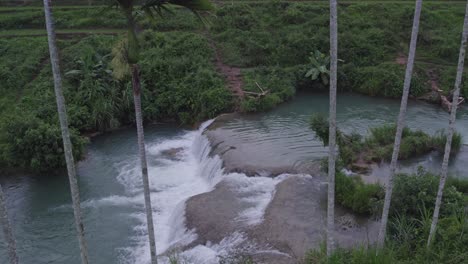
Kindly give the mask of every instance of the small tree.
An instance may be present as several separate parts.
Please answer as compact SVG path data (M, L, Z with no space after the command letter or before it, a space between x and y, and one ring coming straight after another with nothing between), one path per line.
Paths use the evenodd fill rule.
M327 56L319 51L319 50L314 51L316 52L311 52L309 58L310 63L312 67L306 72L305 77L309 78L314 81L319 79L319 77L324 85L328 85L330 72L328 69L330 62L330 56Z

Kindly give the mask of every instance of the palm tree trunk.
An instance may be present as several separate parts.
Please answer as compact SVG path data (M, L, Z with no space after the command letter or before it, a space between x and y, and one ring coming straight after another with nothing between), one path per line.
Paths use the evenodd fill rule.
M132 64L132 80L135 110L137 129L139 152L142 174L144 190L145 205L146 209L147 223L148 233L150 246L151 262L153 264L157 264L156 248L154 228L153 221L151 200L150 193L148 173L146 154L144 138L144 134L142 117L141 104L140 72L138 64Z
M4 195L2 190L2 186L0 184L0 223L2 224L3 228L4 235L8 245L8 252L9 256L10 264L18 264L18 257L16 251L16 244L10 223L8 217L7 210L5 202Z
M386 190L384 204L378 237L377 246L381 249L384 244L391 200L393 188L393 180L397 165L402 134L405 124L405 116L406 114L408 97L410 89L415 56L421 10L422 4L422 0L416 0L415 10L412 31L409 53L406 70L403 91L398 119L394 145L390 167L390 172L388 176L388 180L386 186Z
M83 264L88 264L88 254L84 234L84 227L82 222L82 218L80 204L80 199L74 159L72 150L72 146L70 138L65 101L62 89L62 82L59 64L58 50L57 52L54 24L49 2L51 0L43 0L45 15L50 57L54 80L54 86L58 111L64 148L64 151L69 179L76 227L79 241L81 258Z
M329 114L329 149L328 172L328 188L327 211L327 255L330 256L335 248L333 232L334 232L334 212L335 190L335 170L336 148L336 105L337 83L337 54L338 50L337 21L337 0L330 0L330 48L331 52L330 77L330 91Z
M427 247L430 247L432 241L435 234L436 229L438 221L440 208L445 184L448 172L448 166L451 149L452 140L455 128L456 115L461 84L464 66L465 53L467 44L468 30L468 1L467 1L461 44L459 53L459 57L455 85L455 90L453 96L452 104L449 122L449 131L448 131L445 149L441 172L441 176L436 200L434 212L429 235L427 243Z

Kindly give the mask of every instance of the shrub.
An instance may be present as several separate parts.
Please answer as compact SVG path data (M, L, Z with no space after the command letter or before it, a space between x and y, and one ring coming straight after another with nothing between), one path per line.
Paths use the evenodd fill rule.
M438 151L443 152L445 151L445 146L447 141L447 137L446 132L442 130L443 131L439 131L434 135L433 140L434 149L435 147ZM463 143L462 136L459 132L454 132L452 139L451 148L451 153L455 153L459 151Z
M420 214L419 208L423 207L430 209L434 207L434 203L436 199L437 191L439 183L439 177L436 176L423 170L414 175L402 174L397 175L394 180L394 191L392 197L391 215L403 214L409 217L419 218ZM441 216L447 216L456 211L456 208L463 208L463 196L454 186L446 185L443 198L443 203L441 207Z
M383 188L377 184L364 184L359 177L349 177L340 172L338 172L335 179L336 189L336 198L337 202L357 213L364 214L377 214L380 210L380 203L384 196Z
M10 164L24 167L41 172L48 171L65 166L65 161L60 127L56 124L48 124L30 115L16 115L9 118L2 126L4 140L9 143L4 150L7 154ZM76 160L80 159L83 153L86 142L84 138L79 136L76 130L70 129L70 135L73 147L73 154Z
M322 141L325 146L329 145L328 144L329 138L329 126L328 119L323 115L319 114L315 114L311 116L309 124L310 124L310 128L315 132L316 137Z

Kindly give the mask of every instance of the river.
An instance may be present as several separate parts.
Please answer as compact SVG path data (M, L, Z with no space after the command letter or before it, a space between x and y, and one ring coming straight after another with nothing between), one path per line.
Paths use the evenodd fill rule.
M209 155L212 149L207 138L202 134L203 129L211 123L206 121L199 130L189 131L170 125L148 126L146 130L151 190L155 220L158 253L182 246L176 255L196 263L215 263L235 251L241 243L245 249L245 236L236 230L248 230L242 226L258 226L264 219L267 207L275 195L275 187L293 176L284 174L276 178L264 177L248 177L242 173L228 173L222 170L222 162L219 157ZM141 179L138 168L137 147L134 129L125 129L93 138L88 148L87 158L78 164L79 181L86 233L91 263L149 263ZM55 176L8 175L0 178L7 200L7 207L16 238L21 263L79 263L78 244L76 238L67 177L63 175ZM321 94L301 94L295 99L267 113L245 116L239 116L217 123L214 131L225 136L243 154L238 163L246 166L287 166L316 159L325 155L326 151L308 128L308 119L313 112L328 112L328 97ZM195 229L186 224L186 217L191 221L202 216L186 215L185 205L188 200L220 189L223 184L227 185L234 198L240 201L233 209L237 223L232 232L212 243L201 240L197 230L202 230L200 226ZM364 134L372 127L395 120L399 109L399 101L348 94L340 94L338 98L338 109L337 120L339 128L347 132L355 131ZM448 126L448 114L442 110L425 103L410 101L407 116L407 126L433 133ZM459 177L468 177L468 151L466 145L450 164L450 172ZM402 170L411 170L420 164L436 171L440 165L441 155L432 153L403 164ZM468 110L462 109L458 115L457 130L464 136L464 144L468 143ZM249 243L250 249L279 255L286 254L275 247L270 248ZM4 239L0 233L0 263L7 263ZM165 257L160 257L163 263L169 260Z

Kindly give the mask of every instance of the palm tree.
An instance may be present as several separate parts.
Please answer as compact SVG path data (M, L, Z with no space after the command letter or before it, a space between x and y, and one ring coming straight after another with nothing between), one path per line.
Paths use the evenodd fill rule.
M139 62L140 48L139 40L137 36L135 16L135 6L141 2L134 0L114 0L113 2L121 9L127 20L127 35L126 62L130 65L136 118L138 143L144 190L145 207L146 211L151 260L152 264L157 264L156 247L150 193L147 163L144 136L142 112L141 109L141 97L140 74ZM167 5L176 5L184 7L192 11L196 14L199 11L206 11L212 9L211 3L207 0L189 0L185 1L175 0L146 0L141 3L141 9L152 18L154 13L160 14L164 10L168 10Z
M459 53L459 57L455 85L455 90L453 96L452 104L449 122L449 131L448 131L445 149L441 172L441 176L436 200L434 212L429 235L427 243L427 247L430 247L432 241L436 230L442 198L445 184L448 172L448 166L451 149L452 140L455 128L456 115L461 84L464 66L465 53L467 44L468 32L468 1L467 1L461 44Z
M4 236L8 244L8 252L9 256L10 264L17 264L18 262L18 257L16 251L16 245L14 237L11 226L9 221L3 193L1 184L0 186L0 223L2 224L3 228Z
M48 40L49 50L54 80L54 86L61 130L64 147L64 151L69 179L76 227L79 241L81 258L83 264L88 264L88 254L84 234L84 227L82 222L82 218L80 204L80 199L77 179L74 158L72 152L72 145L70 139L65 101L62 89L62 81L59 63L58 50L57 52L56 40L53 17L52 16L49 0L43 0L44 4L44 7Z
M335 169L336 147L336 104L337 82L337 54L338 50L337 21L337 0L330 0L330 48L331 52L330 75L330 88L329 117L329 148L328 171L328 188L327 211L327 254L329 257L335 248L333 235L334 229L334 209L335 187Z
M397 128L391 162L390 167L390 172L388 176L388 180L386 186L384 205L382 213L381 223L379 231L377 245L379 248L383 247L385 239L387 223L393 188L393 180L396 169L402 135L405 124L405 118L408 98L411 82L414 63L419 26L420 14L421 14L422 0L416 0L415 10L413 22L412 32L405 76L403 91L401 102L400 110L397 123Z

